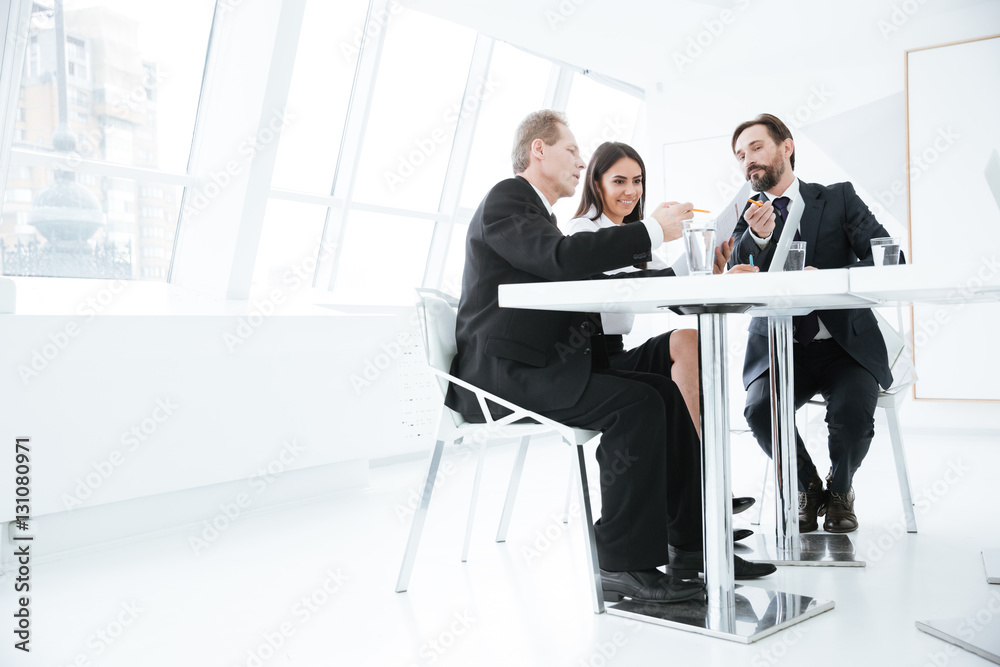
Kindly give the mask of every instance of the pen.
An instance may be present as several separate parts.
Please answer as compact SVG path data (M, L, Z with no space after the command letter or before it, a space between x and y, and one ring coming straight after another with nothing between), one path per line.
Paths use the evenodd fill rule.
M697 209L696 208L692 209L693 212L708 213L710 213L711 212L707 210Z
M762 202L752 199L748 199L749 202L758 206L758 207L762 207L764 205Z
M750 266L754 266L754 261L753 256L751 253L749 256L749 264Z

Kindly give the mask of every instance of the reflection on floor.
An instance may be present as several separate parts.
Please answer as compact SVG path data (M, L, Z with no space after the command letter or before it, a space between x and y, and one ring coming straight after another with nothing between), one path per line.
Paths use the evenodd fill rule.
M297 665L460 666L497 665L591 666L616 665L900 665L952 667L990 663L917 630L914 621L962 617L983 618L1000 610L1000 587L985 583L980 549L1000 546L995 491L1000 449L996 435L949 436L905 434L920 534L905 534L890 449L883 429L855 483L861 529L851 536L865 568L786 567L754 584L836 601L834 609L753 644L741 645L607 615L594 616L588 595L578 513L565 525L561 521L570 452L554 440L537 443L530 452L507 544L493 542L515 443L491 447L469 562L458 561L475 458L467 448L454 448L447 455L408 594L393 593L400 558L425 463L416 461L373 469L371 487L295 508L241 517L196 556L183 532L36 566L32 571L33 650L28 656L11 648L11 575L0 583L7 631L0 653L1 665L201 666L248 667ZM733 439L734 485L737 495L758 495L763 456L746 435ZM747 526L751 512L736 516L736 526ZM773 509L766 510L762 529L773 523Z

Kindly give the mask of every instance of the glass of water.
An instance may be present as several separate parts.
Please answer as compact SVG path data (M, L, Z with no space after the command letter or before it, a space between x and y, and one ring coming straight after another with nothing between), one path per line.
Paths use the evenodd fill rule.
M870 239L874 266L879 266L898 265L900 256L901 240L899 237L882 237Z
M715 241L716 225L715 220L700 221L692 220L684 220L682 226L682 233L690 275L709 275L713 273L715 257Z
M790 245L783 269L785 271L800 271L804 269L805 263L806 241L793 241Z

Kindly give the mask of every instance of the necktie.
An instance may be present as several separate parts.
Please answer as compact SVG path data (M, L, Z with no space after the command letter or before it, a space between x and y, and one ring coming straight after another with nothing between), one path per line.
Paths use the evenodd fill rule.
M782 222L787 221L787 208L789 201L790 201L788 197L783 196L776 198L773 202L773 206L777 210L781 217Z
M557 217L553 211L551 214L550 212L550 218L552 225L558 227L557 221Z
M818 317L814 311L804 316L793 317L793 322L794 336L795 340L804 345L812 341L819 329ZM787 206L789 201L789 197L779 197L774 200L773 205L781 216L782 220L787 220ZM801 236L797 228L792 241L801 241Z

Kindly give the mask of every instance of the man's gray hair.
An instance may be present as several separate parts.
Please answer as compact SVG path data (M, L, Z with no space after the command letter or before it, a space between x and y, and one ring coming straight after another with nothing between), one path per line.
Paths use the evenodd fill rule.
M560 112L546 109L532 112L522 120L517 129L512 150L512 164L514 173L518 174L526 170L530 163L531 144L536 139L540 139L547 145L553 145L559 140L561 133L559 125L568 126L568 122L565 115Z

